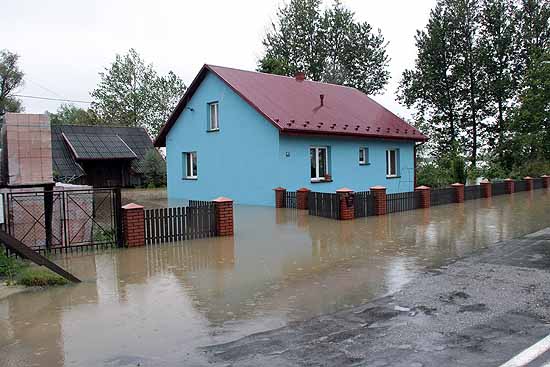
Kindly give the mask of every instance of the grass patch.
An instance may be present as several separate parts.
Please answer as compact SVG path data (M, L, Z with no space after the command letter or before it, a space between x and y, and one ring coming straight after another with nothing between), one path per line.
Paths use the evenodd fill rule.
M68 283L66 279L54 273L48 269L41 267L36 267L32 266L24 268L20 271L17 277L17 283L27 286L43 286L41 287L49 286L64 285Z
M26 266L24 262L12 256L7 256L5 249L0 245L0 278L6 278L6 282L9 286L14 283L16 275L22 271Z

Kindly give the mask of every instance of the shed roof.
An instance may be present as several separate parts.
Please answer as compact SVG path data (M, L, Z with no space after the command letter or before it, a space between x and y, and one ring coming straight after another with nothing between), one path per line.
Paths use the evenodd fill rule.
M283 76L210 65L205 64L154 141L156 146L164 146L167 134L208 72L215 74L284 134L303 134L338 135L419 141L427 140L426 136L365 94L353 88L334 84L323 83Z
M77 160L95 160L118 159L134 159L138 157L119 136L114 134L97 135L87 134L63 133L63 137Z
M132 170L138 174L143 173L143 160L147 151L154 148L151 140L144 128L133 127L99 126L65 125L52 125L52 148L53 168L60 177L78 177L86 174L78 162L83 160L90 159L98 160L103 159L133 159L131 165Z

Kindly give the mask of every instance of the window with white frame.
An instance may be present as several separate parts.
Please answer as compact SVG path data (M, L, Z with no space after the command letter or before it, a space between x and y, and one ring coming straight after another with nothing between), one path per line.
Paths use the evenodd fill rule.
M208 130L210 131L214 131L219 130L219 106L218 102L213 102L208 104L209 115L208 126Z
M185 152L184 154L183 152L184 164L184 178L189 179L196 179L197 177L197 152Z
M321 181L327 179L328 173L328 147L310 147L311 174L310 175L312 181Z
M386 151L386 173L387 177L396 177L398 176L399 158L399 150L397 149L391 149Z
M369 163L369 154L368 148L364 147L360 147L362 148L359 148L359 164L361 165L365 165Z

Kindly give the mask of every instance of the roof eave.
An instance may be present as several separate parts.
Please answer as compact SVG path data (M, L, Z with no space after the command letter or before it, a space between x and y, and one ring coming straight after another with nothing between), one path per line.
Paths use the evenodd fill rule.
M283 135L296 136L338 136L345 137L366 138L388 140L393 140L414 141L425 142L429 140L424 134L420 135L407 137L401 136L387 136L376 134L369 134L349 132L337 132L315 131L306 131L298 129L284 129L279 133Z

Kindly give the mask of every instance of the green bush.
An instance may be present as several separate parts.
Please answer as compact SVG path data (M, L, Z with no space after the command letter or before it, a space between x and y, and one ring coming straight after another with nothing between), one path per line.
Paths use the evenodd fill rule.
M144 165L145 187L150 188L161 187L166 186L166 163L160 154L156 149L150 149L146 154L144 158Z
M56 274L45 268L41 267L27 267L20 272L17 277L17 283L27 286L47 286L64 285L68 283L66 279Z
M26 265L21 261L16 258L11 256L7 256L6 252L3 246L0 246L0 277L6 277L8 284L12 284L17 273L21 271Z

